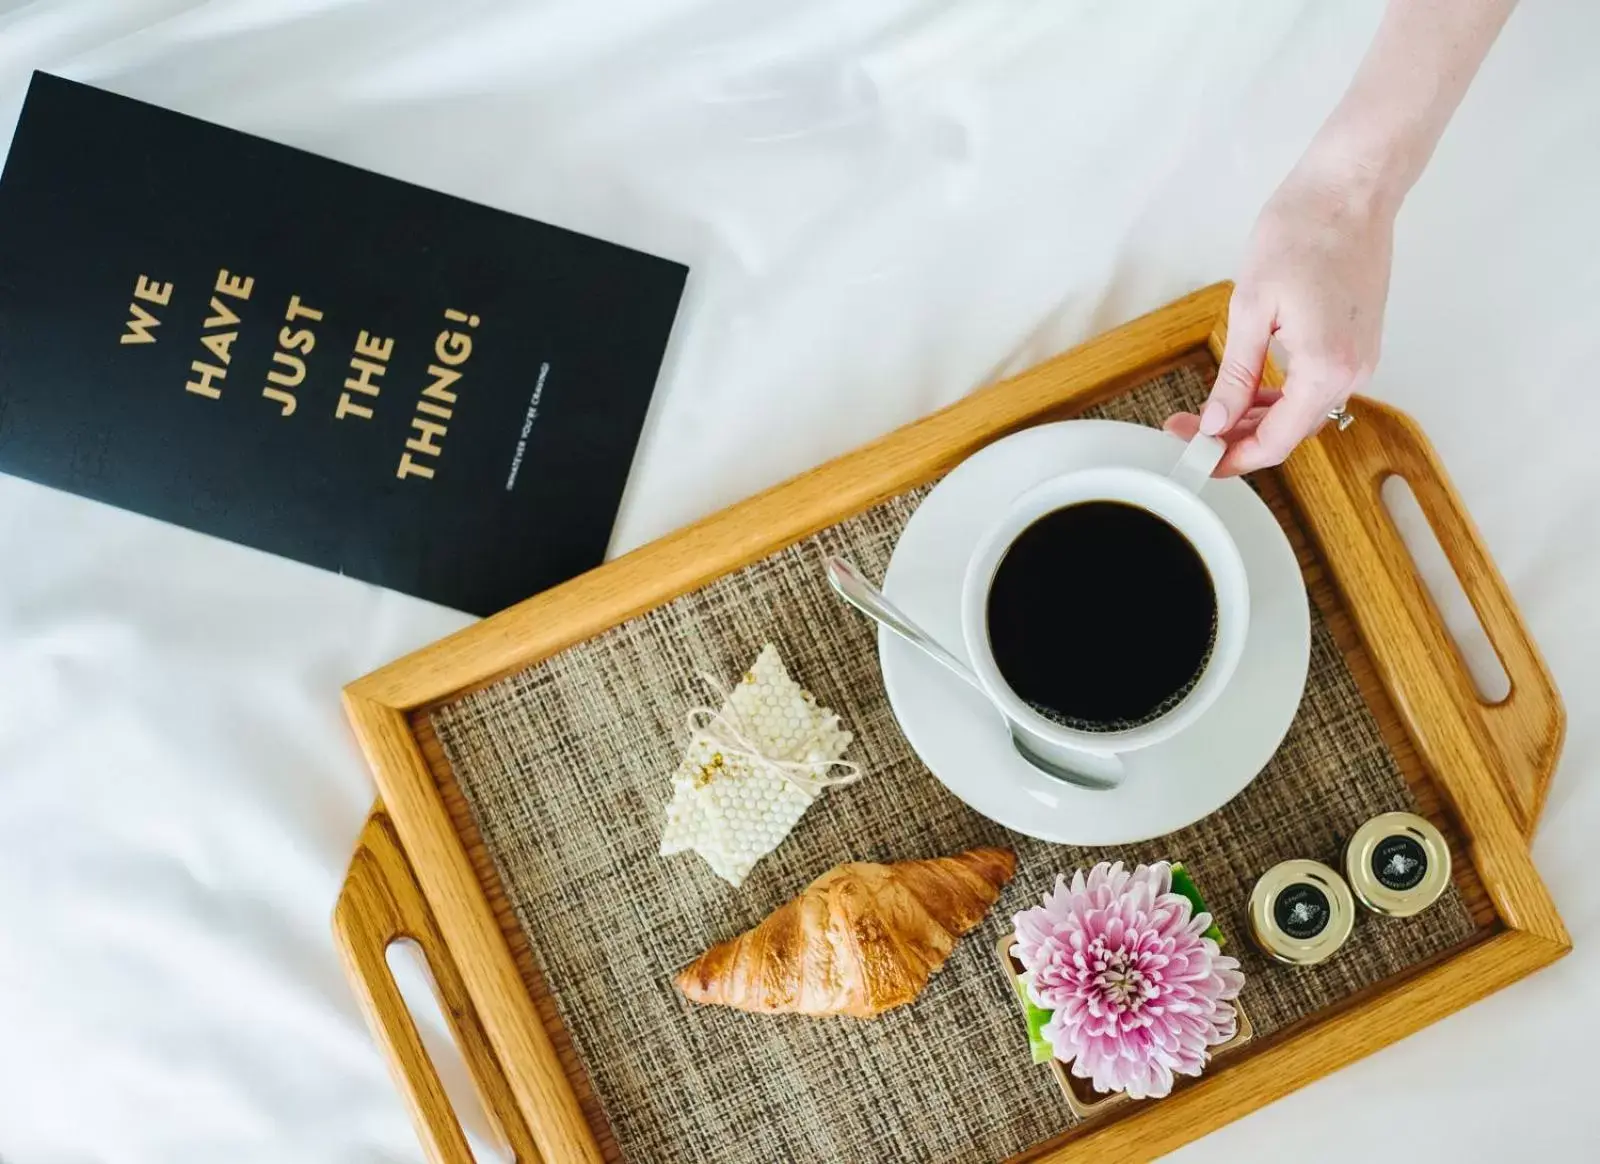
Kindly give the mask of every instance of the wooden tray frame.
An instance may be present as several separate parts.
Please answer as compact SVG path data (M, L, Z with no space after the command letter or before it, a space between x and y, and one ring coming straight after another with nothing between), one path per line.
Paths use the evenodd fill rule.
M387 945L404 936L419 942L487 1113L520 1161L559 1161L616 1158L597 1103L548 998L535 1002L513 952L526 944L477 838L464 839L459 793L432 737L428 712L935 476L1001 435L1042 420L1070 415L1204 349L1220 358L1231 285L1217 283L831 462L449 637L355 682L345 690L346 711L381 792L334 914L336 937L358 997L404 1091L430 1159L451 1164L472 1160L464 1136L384 961ZM1479 940L1258 1043L1230 1064L1166 1099L1075 1130L1023 1155L1055 1162L1145 1159L1174 1149L1546 966L1570 949L1570 939L1530 860L1528 843L1562 744L1565 710L1502 582L1422 434L1406 416L1373 401L1360 401L1356 426L1309 440L1276 474L1350 616L1335 632L1358 637L1376 682L1401 724L1379 723L1437 791L1430 807L1453 818L1458 880L1481 927ZM1396 473L1407 478L1511 678L1511 695L1496 705L1482 702L1381 501L1378 487Z

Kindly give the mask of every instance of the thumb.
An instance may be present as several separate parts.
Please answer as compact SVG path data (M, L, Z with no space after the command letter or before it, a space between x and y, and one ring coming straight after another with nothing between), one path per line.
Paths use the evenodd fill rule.
M1231 428L1253 404L1260 383L1272 331L1273 315L1246 300L1236 291L1230 302L1227 334L1217 377L1206 405L1200 414L1199 431L1207 435L1219 435Z

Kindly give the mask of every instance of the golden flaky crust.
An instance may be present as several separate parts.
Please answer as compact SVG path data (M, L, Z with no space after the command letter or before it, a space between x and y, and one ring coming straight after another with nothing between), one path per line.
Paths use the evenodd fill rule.
M914 1000L946 959L959 938L978 924L1016 870L1014 853L1000 848L977 848L950 857L883 864L849 863L834 867L748 932L711 948L676 976L676 985L691 1001L757 1012L871 1017Z

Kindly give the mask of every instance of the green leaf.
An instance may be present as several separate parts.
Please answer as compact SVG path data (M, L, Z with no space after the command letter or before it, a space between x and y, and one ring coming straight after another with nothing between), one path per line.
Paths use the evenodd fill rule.
M1172 890L1188 899L1195 914L1209 911L1194 881L1181 863L1173 863L1171 867ZM1215 941L1220 948L1225 945L1224 935L1216 923L1214 914L1211 925L1203 934Z
M1022 976L1018 976L1013 982L1023 1003L1025 1011L1030 1051L1033 1063L1040 1064L1049 1062L1054 1056L1053 1049L1043 1034L1043 1029L1052 1016L1052 1012L1036 1005L1027 994L1026 984Z

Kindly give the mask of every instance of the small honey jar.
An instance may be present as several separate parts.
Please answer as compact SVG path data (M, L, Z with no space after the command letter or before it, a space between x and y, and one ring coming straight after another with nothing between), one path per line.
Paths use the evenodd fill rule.
M1440 897L1451 878L1451 859L1446 841L1437 828L1425 818L1408 812L1391 812L1374 817L1357 829L1346 846L1344 863L1348 882L1356 898L1369 909L1380 914L1397 917L1413 916L1432 905Z
M1293 965L1308 965L1323 961L1339 949L1350 936L1354 919L1354 903L1349 886L1335 870L1310 859L1293 859L1271 867L1257 882L1250 897L1248 911L1251 933L1258 946L1275 959Z

